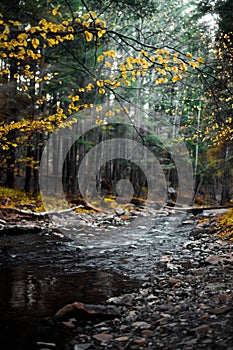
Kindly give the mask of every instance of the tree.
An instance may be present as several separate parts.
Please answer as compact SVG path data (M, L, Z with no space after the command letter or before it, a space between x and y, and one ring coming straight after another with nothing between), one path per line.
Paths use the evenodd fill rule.
M58 127L70 127L78 121L66 122L66 117L80 110L91 107L96 115L96 122L98 126L104 121L99 118L99 107L95 105L114 97L118 102L126 100L133 103L134 89L141 90L143 85L164 86L171 83L170 96L174 93L174 84L190 74L193 69L200 69L203 65L203 60L198 53L196 57L186 50L191 47L183 46L181 41L180 47L171 45L172 40L168 36L174 31L170 28L166 42L162 28L149 27L154 23L154 2L149 2L150 8L140 4L136 12L137 24L141 21L140 13L141 9L149 16L145 20L145 25L135 32L123 27L123 20L115 26L105 18L112 10L108 5L100 15L87 7L84 2L64 3L57 7L55 2L50 2L47 7L43 7L43 17L32 16L32 1L18 2L19 14L24 9L30 9L25 12L25 17L21 16L17 20L16 15L5 16L8 4L4 2L2 18L0 24L2 28L0 51L2 68L1 75L8 81L13 81L16 93L24 95L30 102L30 109L25 116L14 112L14 120L5 119L0 126L2 158L6 159L5 152L18 147L24 148L23 152L27 170L26 183L30 186L31 173L30 167L34 167L34 191L38 190L37 179L38 165L43 144L51 133ZM66 172L70 171L72 160L76 159L77 149L74 148L66 167ZM126 23L132 18L132 14L127 13ZM37 8L42 9L42 3L38 0ZM127 6L131 7L135 2L128 1ZM154 101L150 101L151 107L155 109ZM160 14L162 5L157 10L156 14ZM11 163L16 164L15 160L11 156ZM12 138L12 132L16 132L16 136ZM2 80L3 91L6 85ZM167 26L172 26L169 19ZM13 186L12 180L8 185ZM66 178L71 175L67 173Z
M216 18L218 26L215 35L212 51L212 60L211 64L213 68L213 72L207 71L208 77L206 80L206 85L208 88L205 92L206 100L205 113L204 117L205 123L202 139L215 149L215 153L213 150L209 150L210 157L213 153L218 154L217 168L214 171L221 183L222 190L221 193L221 203L227 203L231 198L232 184L232 132L233 128L232 111L232 93L233 87L232 83L233 73L233 58L232 33L233 29L232 22L232 1L216 1L214 2L206 1L201 4L201 8L204 13L209 13Z

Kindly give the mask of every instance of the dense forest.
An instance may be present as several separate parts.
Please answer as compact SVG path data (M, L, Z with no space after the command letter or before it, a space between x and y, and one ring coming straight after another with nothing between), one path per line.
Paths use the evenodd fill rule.
M233 350L233 255L232 251L233 233L233 0L0 0L0 302L0 348L8 350L83 350L87 349L134 350L178 350L182 349Z
M0 136L0 179L1 189L7 201L9 189L21 190L36 198L40 192L54 199L61 193L72 202L78 202L82 197L98 205L100 201L107 198L126 197L126 202L131 200L137 203L149 199L160 203L170 201L190 204L229 204L232 198L233 126L232 110L233 104L233 48L232 44L233 10L231 1L170 0L166 1L127 1L33 0L2 0L0 7Z

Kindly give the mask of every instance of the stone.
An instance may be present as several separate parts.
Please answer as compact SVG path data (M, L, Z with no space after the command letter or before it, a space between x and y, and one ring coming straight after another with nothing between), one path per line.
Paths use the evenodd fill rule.
M62 322L62 324L69 328L75 328L75 325L71 322L64 322L66 321Z
M145 338L138 338L134 340L134 344L135 343L139 345L145 345L147 342Z
M180 283L181 281L181 279L175 278L169 278L169 283L174 284Z
M111 334L105 333L100 333L93 336L94 339L95 337L95 339L100 341L104 343L107 342L111 341L113 338Z
M124 342L129 340L130 339L126 336L121 336L123 337L114 338L114 341L120 342Z
M142 329L149 329L151 326L152 325L148 323L143 321L139 321L132 323L132 327L134 327Z
M231 311L233 308L233 306L229 305L231 306L223 306L218 308L212 309L211 308L210 313L215 314L215 315L222 314L226 312Z
M74 349L75 350L86 350L90 348L91 346L91 344L89 343L85 343L87 344L75 344Z
M215 264L222 263L224 259L221 257L217 255L212 255L208 257L208 259L207 257L205 261L210 264Z
M141 333L143 334L141 335L150 336L154 333L152 330L148 329L144 329L144 331L143 329Z
M209 330L209 326L208 324L204 324L199 326L198 326L192 329L191 331L198 332L208 332Z
M115 212L118 216L124 215L125 214L125 210L121 208L117 208L116 207Z
M40 342L40 341L36 343L38 347L42 347L51 349L56 348L56 344L54 343Z

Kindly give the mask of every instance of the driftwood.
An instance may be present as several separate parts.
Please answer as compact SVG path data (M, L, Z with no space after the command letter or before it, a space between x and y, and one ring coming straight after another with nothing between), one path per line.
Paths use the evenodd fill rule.
M54 317L57 321L61 321L66 320L70 318L74 318L78 320L88 320L99 319L97 320L111 319L116 318L120 316L120 311L114 306L108 306L96 305L86 304L79 302L75 302L71 304L68 304L58 311L54 316Z
M41 212L36 212L29 210L25 210L17 208L2 207L0 208L0 212L15 213L24 216L28 216L38 218L42 218L46 216L53 215L58 215L65 214L80 208L89 209L93 210L97 212L102 212L103 210L96 207L90 203L85 200L82 200L82 203L76 206L74 206L70 208L62 210L52 210Z
M0 211L2 211L14 213L22 215L30 216L35 217L42 217L50 215L58 215L67 213L82 207L84 206L80 205L79 205L74 207L62 210L53 210L41 212L34 212L32 211L15 208L1 208Z

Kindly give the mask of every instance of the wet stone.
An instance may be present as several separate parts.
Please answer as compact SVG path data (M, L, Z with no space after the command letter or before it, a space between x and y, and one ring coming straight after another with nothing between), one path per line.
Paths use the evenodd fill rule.
M104 333L100 333L100 334L93 335L93 338L102 342L109 342L113 338L111 334Z
M125 342L129 340L130 339L126 336L121 336L123 337L114 338L114 341L121 342Z
M91 348L92 344L88 343L86 344L75 344L74 348L72 349L75 350L87 350Z
M142 329L149 329L151 326L152 325L146 322L140 321L132 323L132 327L134 327Z

